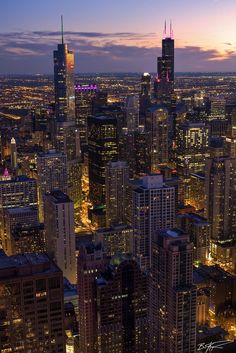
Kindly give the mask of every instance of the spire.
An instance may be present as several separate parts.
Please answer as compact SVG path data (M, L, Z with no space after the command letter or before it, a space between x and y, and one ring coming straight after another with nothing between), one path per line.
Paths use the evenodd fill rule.
M163 38L166 39L167 31L166 19L165 21L163 34Z
M173 29L172 24L172 20L170 20L170 38L173 39L174 39Z
M61 30L62 44L64 44L64 35L63 22L63 15L61 15Z

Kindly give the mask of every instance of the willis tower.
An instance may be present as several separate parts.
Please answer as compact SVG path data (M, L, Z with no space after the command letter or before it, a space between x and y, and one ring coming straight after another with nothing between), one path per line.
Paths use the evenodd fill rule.
M167 31L167 26L165 21L164 34L162 44L162 56L157 58L157 70L158 74L155 83L155 88L154 86L155 93L158 103L164 104L169 106L171 104L172 98L174 91L174 44L172 24L170 22L170 32L168 36Z

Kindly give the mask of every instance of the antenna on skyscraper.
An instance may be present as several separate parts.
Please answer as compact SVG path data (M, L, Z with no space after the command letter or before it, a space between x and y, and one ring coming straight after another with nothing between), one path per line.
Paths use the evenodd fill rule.
M170 38L173 39L174 35L173 33L172 20L170 20Z
M166 19L165 21L164 28L163 37L165 40L167 32Z
M62 44L64 44L64 35L63 22L63 15L61 15L61 32L62 40Z

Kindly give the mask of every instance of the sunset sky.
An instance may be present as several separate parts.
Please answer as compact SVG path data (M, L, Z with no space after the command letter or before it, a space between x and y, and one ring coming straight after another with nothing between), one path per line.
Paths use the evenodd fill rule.
M64 15L65 40L75 53L76 72L99 72L156 71L156 56L160 54L160 50L164 21L172 19L176 43L176 71L236 71L236 0L109 0L2 0L0 15L0 73L52 73L52 52L59 41L60 15Z

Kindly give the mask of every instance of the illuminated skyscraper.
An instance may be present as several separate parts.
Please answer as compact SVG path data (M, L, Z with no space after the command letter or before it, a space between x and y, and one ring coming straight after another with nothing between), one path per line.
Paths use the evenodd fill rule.
M151 100L151 75L148 73L144 73L141 78L141 84L140 103L140 112L141 114L145 114L146 109L150 106ZM142 118L140 119L142 120ZM142 123L142 121L140 122Z
M205 177L206 205L206 216L208 220L212 225L211 232L211 240L214 241L224 242L224 241L236 238L236 202L235 204L236 196L236 159L227 157L217 157L215 158L207 158L206 163Z
M138 96L132 95L134 96L128 96L126 100L125 109L125 115L126 125L128 132L137 130L139 123L139 100Z
M168 106L171 102L171 100L174 90L174 44L172 24L170 24L170 31L169 36L167 33L166 22L165 25L162 43L162 56L157 58L157 69L158 75L156 79L154 88L156 93L157 100L161 103L168 104Z
M165 185L163 181L163 176L158 174L154 174L152 175L145 176L140 180L140 184L133 190L133 218L132 223L134 232L133 243L133 253L137 260L142 270L146 270L150 268L151 264L151 254L152 242L157 232L166 228L173 227L175 226L175 216L176 212L175 207L175 187Z
M146 116L146 131L149 136L149 143L148 141L150 160L150 169L153 174L159 169L159 165L168 163L169 159L169 118L168 109L162 106L155 106L148 109Z
M17 153L16 142L15 138L12 138L11 141L11 165L13 170L16 169L17 165Z
M69 197L73 200L76 208L79 207L81 199L81 176L80 153L80 143L79 130L72 121L64 121L62 122L57 122L56 126L55 145L57 151L64 154L66 157L66 163L68 192Z
M75 100L74 77L74 55L72 51L68 50L68 46L64 43L63 28L63 18L62 20L62 40L61 44L58 44L58 49L54 53L54 77L55 99L55 111L57 120L61 121L68 120L75 120Z
M72 283L76 283L76 265L75 242L74 215L74 207L73 203L68 196L59 190L55 190L45 195L44 211L46 248L48 253L55 261L62 271L64 276Z
M208 152L210 131L209 126L204 123L197 123L187 122L180 125L179 123L176 136L176 159L177 169L180 175L188 174L191 172L195 173L204 170L205 166L205 160L207 156L209 156Z
M236 264L235 263L235 250L236 228L236 205L235 201L236 197L236 159L227 157L216 157L206 159L206 175L205 180L206 184L206 216L211 224L211 256L218 261L219 264L228 269L235 271Z
M151 287L150 292L150 352L167 353L173 352L178 353L196 353L196 289L193 283L193 246L189 240L189 236L179 229L168 229L161 232L152 247L152 266L150 280Z
M87 123L88 117L92 115L92 103L94 98L95 100L97 89L97 85L95 84L84 85L82 84L76 84L75 91L75 97L76 125L78 128L80 136L80 141L81 145L86 145L88 142L88 138L87 129L88 131Z
M37 191L37 187L36 180L29 178L25 176L20 176L11 179L9 176L3 179L5 180L0 181L0 235L2 247L5 249L8 248L8 241L6 233L6 226L4 218L4 211L7 209L17 208L32 207L36 207L37 209L38 204Z
M63 279L61 271L45 253L37 254L34 253L18 255L7 257L1 249L0 256L0 300L1 304L0 311L0 346L1 352L56 352L65 353L64 311L63 302Z
M104 270L98 274L96 279L97 325L97 348L96 353L148 353L148 324L147 317L148 291L147 278L146 274L142 273L138 265L134 260L124 256L119 256L113 258L110 263Z
M40 219L43 220L44 199L45 193L50 192L55 189L61 190L63 192L67 193L68 189L67 166L67 160L66 156L62 153L58 153L53 150L43 153L38 154L37 159L38 184L39 203Z
M103 205L105 204L105 171L107 163L111 161L116 161L118 157L118 147L117 124L117 119L112 117L106 116L98 116L96 117L90 117L88 120L88 152L89 174L90 199L94 206Z
M84 353L92 353L96 352L97 344L97 313L96 290L96 278L99 272L104 269L107 261L106 255L102 249L101 244L95 245L92 243L85 246L81 246L79 251L78 264L78 279L79 301L79 316L80 338L80 351Z
M21 208L12 208L4 210L4 220L6 236L6 241L2 244L3 248L7 255L14 255L22 253L37 252L45 252L45 243L44 228L43 224L40 224L38 218L38 212L37 208L33 207L23 207Z
M119 161L115 162L109 162L106 167L106 176L105 180L106 188L106 222L108 227L112 225L122 223L126 223L127 219L127 209L128 205L127 196L129 184L129 168L126 162Z

